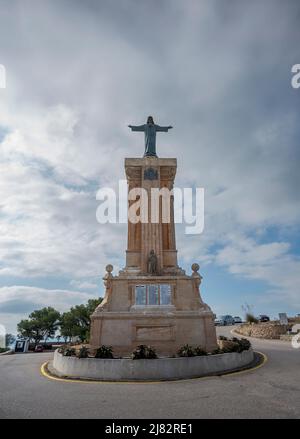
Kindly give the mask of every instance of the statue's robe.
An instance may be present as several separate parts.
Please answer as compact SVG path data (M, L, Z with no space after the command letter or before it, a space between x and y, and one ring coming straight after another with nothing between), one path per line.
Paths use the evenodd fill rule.
M156 132L167 132L169 128L167 127L160 126L155 124L143 124L145 125L135 126L131 126L132 131L144 131L145 135L145 151L144 156L156 156Z

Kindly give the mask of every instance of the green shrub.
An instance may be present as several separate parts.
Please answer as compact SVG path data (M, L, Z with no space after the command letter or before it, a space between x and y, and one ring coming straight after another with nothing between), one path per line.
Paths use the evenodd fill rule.
M229 353L236 352L240 352L240 347L238 343L233 341L229 341L231 342L229 343L222 348L222 353Z
M195 356L206 356L207 354L207 353L202 347L198 346L194 349Z
M225 336L221 335L217 338L220 340L221 340L225 341L229 339Z
M193 347L187 344L183 346L178 350L178 356L181 357L192 357L196 355L195 350Z
M251 346L251 344L248 339L243 338L239 339L235 337L225 340L228 341L228 345L227 343L223 344L222 349L218 348L211 352L212 355L235 352L240 353L244 351L244 350L248 350ZM218 338L222 341L223 339Z
M63 353L63 355L67 357L76 356L76 351L75 349L70 347L66 347L66 348Z
M82 346L77 353L77 357L81 359L84 358L88 358L89 351L87 347L83 346Z
M239 353L244 352L242 351L247 350L251 347L251 343L246 339L245 338L239 339L235 337L228 341L233 342L230 344L227 345L229 346L224 346L222 350L223 350L224 353L236 352Z
M251 348L251 344L249 340L244 338L240 338L242 339L236 339L238 340L239 348L240 348L239 352L241 352L245 350L249 350Z
M9 348L0 348L0 353L2 353L6 352L10 350Z
M62 345L58 348L58 352L62 354L64 354L65 350L69 347L66 345Z
M101 347L97 349L95 356L95 358L101 359L110 359L114 358L113 355L113 351L111 346L107 346L103 345Z
M246 315L246 318L245 319L247 323L258 323L258 319L256 319L254 315L252 313L248 312Z
M156 359L157 357L157 355L155 349L150 346L144 345L140 345L132 352L131 357L133 360L140 359Z
M223 352L223 350L219 348L214 349L211 353L211 355L213 355L222 354Z

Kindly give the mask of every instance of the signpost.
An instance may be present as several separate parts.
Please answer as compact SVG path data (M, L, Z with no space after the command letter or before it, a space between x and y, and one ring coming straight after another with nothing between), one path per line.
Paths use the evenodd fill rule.
M15 348L15 352L21 352L23 353L28 351L29 345L29 339L20 339L16 341Z
M279 313L280 324L284 325L288 325L288 318L286 313Z

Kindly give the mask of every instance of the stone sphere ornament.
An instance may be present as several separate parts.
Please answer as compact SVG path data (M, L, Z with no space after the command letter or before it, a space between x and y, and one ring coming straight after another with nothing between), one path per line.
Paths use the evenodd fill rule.
M106 271L109 273L111 273L113 270L113 265L112 264L108 264L106 267Z
M199 264L198 263L194 263L191 265L191 269L195 272L198 272L200 268Z

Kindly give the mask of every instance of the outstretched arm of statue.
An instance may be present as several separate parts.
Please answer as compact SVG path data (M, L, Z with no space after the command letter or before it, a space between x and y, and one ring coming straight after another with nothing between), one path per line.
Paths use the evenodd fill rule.
M167 130L174 128L171 126L165 126L165 127L163 126L155 125L156 131L167 132L169 131Z
M130 127L132 131L143 131L145 130L145 126L144 124L142 125L137 126L129 125L128 124L129 129Z

